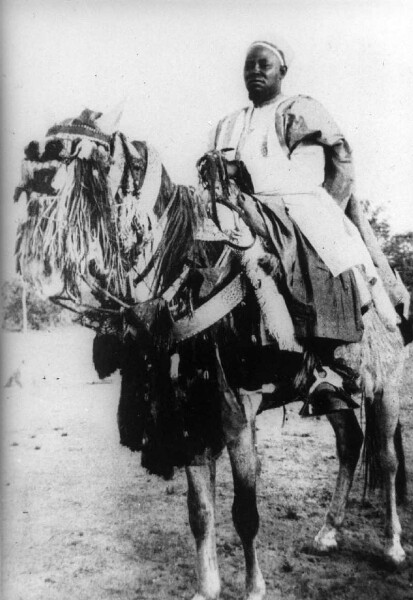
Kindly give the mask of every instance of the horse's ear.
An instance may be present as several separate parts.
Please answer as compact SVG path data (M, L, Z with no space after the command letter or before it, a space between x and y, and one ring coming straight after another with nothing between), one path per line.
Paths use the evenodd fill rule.
M99 128L102 132L108 135L112 135L118 128L125 106L126 102L126 98L117 105L112 109L106 113L104 113L95 120L95 123Z
M93 125L102 115L102 113L85 108L80 115L79 118L83 123L87 123L91 125Z

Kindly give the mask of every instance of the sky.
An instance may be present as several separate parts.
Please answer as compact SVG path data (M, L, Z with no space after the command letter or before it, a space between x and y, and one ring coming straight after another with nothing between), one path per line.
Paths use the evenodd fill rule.
M77 115L86 107L104 112L123 102L124 110L119 129L132 139L144 140L156 147L173 181L190 185L196 182L195 162L205 151L210 133L219 119L248 103L242 79L242 71L246 48L255 39L274 39L280 33L295 50L295 57L284 83L284 94L308 94L322 102L342 128L353 150L356 169L358 195L371 201L374 206L383 206L393 233L413 230L413 162L411 149L413 137L413 3L400 0L291 0L219 2L212 0L111 0L3 0L1 7L2 50L1 165L3 277L11 272L16 220L20 211L12 203L13 190L19 179L24 146L33 139L41 139L52 124Z

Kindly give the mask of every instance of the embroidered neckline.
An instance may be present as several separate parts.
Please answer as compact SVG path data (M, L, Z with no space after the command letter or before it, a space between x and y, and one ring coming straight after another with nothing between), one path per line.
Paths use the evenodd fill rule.
M275 114L278 108L288 97L282 94L280 94L271 100L258 107L250 105L245 113L244 119L244 123L240 138L236 150L236 157L239 157L247 136L255 130L255 127L251 127L251 123L254 112L270 106L274 113ZM265 157L268 155L268 132L263 139L261 147L261 155Z

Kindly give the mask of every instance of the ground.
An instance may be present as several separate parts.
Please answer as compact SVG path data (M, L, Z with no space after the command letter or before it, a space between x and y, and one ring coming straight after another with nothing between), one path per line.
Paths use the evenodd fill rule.
M129 600L190 599L195 586L194 545L190 534L186 505L185 475L179 471L170 483L149 475L140 467L140 455L119 446L116 417L119 383L118 375L99 383L91 363L92 332L73 327L51 331L3 335L2 358L2 386L2 457L1 483L2 515L2 599L9 600ZM258 418L258 442L262 466L259 500L260 521L259 554L270 600L312 599L317 600L405 600L413 598L413 502L400 509L407 560L403 569L390 571L380 557L383 538L383 503L380 493L361 503L362 478L359 474L351 499L339 550L329 557L314 553L311 543L322 522L337 470L333 435L326 420L300 419L294 406L282 428L282 410L268 411ZM232 489L228 457L225 453L219 460L217 501L218 548L223 584L222 600L242 598L243 580L242 551L230 518ZM404 373L402 418L408 471L413 476L413 362L410 357Z

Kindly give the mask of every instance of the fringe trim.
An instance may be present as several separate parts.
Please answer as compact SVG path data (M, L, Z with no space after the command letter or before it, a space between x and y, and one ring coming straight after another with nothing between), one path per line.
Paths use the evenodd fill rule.
M379 393L388 382L404 355L403 339L398 329L394 331L390 331L383 322L373 306L363 315L364 331L361 342L339 346L334 353L335 359L341 359L349 367L360 375L360 386L367 399L373 399Z
M262 313L265 327L269 335L276 340L281 350L296 352L302 352L303 348L298 342L295 337L294 326L283 296L279 291L273 277L265 273L260 264L266 253L258 237L255 244L249 249L240 254L240 258L242 266L253 287L256 297Z
M122 259L116 223L113 218L111 198L107 183L105 161L75 159L68 164L61 163L53 182L53 187L58 188L55 196L31 194L27 206L28 218L19 228L16 250L18 269L24 276L30 278L37 265L42 265L41 274L47 277L55 269L62 273L66 288L79 294L79 281L82 275L89 275L89 263L93 256L95 270L104 278L107 288L120 295L125 292L126 274Z

